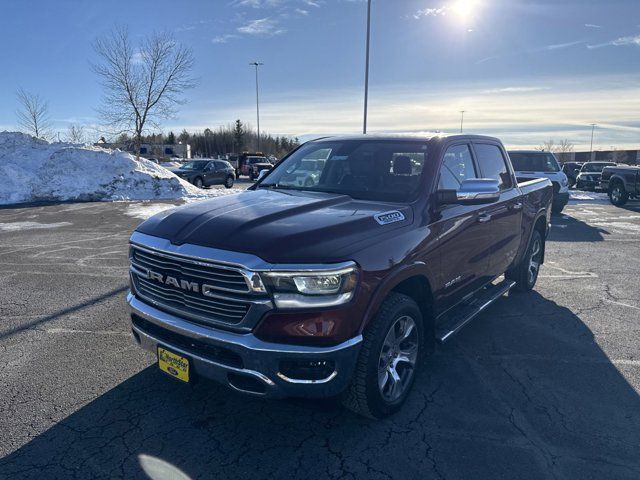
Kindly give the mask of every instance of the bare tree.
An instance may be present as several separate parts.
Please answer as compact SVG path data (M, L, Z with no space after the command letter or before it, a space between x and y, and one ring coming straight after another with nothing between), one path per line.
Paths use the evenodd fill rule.
M38 138L46 138L50 135L51 121L49 115L48 103L38 95L28 92L21 88L16 92L16 96L21 107L16 113L19 126L24 129L28 133Z
M569 141L568 139L564 139L559 142L555 148L554 152L562 154L567 154L573 152L574 148L574 144Z
M70 125L67 132L66 138L68 143L79 144L85 143L86 139L84 128L80 125Z
M177 105L184 103L182 96L185 90L196 85L191 75L194 60L191 50L178 44L169 32L157 33L146 39L136 48L132 45L126 28L116 28L108 36L95 40L94 47L100 62L92 66L100 78L104 89L103 103L100 113L105 122L118 133L130 132L133 136L138 158L143 134L148 127L159 128L159 120L174 117Z
M539 149L543 151L552 152L555 148L555 142L552 138L539 146Z

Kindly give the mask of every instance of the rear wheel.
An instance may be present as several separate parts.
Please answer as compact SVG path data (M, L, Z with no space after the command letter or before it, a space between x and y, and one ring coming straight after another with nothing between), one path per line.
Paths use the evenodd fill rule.
M343 405L356 413L372 418L382 418L390 415L399 410L406 399L412 387L424 346L424 334L422 314L417 304L408 296L392 292L383 303L377 316L365 333L352 382L343 396Z
M234 184L234 179L232 175L228 175L226 179L224 184L226 188L232 188Z
M529 291L533 289L536 284L542 259L544 248L544 241L542 235L538 230L534 230L528 249L521 263L506 273L506 277L516 282L515 289L519 291Z
M621 181L617 181L613 183L609 190L609 197L612 204L616 206L622 206L626 204L629 198L629 195Z

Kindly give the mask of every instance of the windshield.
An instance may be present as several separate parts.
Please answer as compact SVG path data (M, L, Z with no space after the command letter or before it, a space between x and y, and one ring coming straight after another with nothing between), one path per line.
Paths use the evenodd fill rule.
M266 158L262 157L249 157L248 159L248 163L250 164L263 163L267 163L267 162Z
M559 172L560 168L554 156L549 153L518 153L514 152L509 154L513 166L516 171L555 172Z
M416 198L427 153L427 146L424 142L412 141L358 140L308 142L279 164L264 182L260 183L259 188L277 188L345 194L357 199L399 202L406 203Z
M615 166L615 164L611 163L587 163L581 168L580 173L586 172L597 173L601 173L606 166Z
M186 170L199 170L204 169L204 168L208 162L209 161L189 161L191 162L187 162L182 165L181 169Z

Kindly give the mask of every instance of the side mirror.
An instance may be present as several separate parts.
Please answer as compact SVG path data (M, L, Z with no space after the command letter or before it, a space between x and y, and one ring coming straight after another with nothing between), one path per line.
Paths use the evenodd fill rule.
M437 193L438 205L458 204L463 205L477 205L494 203L500 199L500 185L498 180L492 179L467 179L462 182L459 190L439 190Z

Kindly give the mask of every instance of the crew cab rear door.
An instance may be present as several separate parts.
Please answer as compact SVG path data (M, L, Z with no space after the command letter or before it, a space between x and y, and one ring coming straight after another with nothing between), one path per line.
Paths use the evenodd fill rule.
M447 205L439 209L438 218L431 226L438 239L438 248L442 253L439 258L440 266L435 295L439 313L451 307L489 281L487 276L488 266L488 249L491 241L489 229L479 219L480 211L487 207L480 205ZM463 142L448 145L441 160L438 181L438 189L458 190L463 180L481 177L473 158L470 142Z
M506 271L517 255L522 233L521 229L523 204L514 173L507 156L500 144L487 141L473 142L473 149L482 178L491 178L499 181L501 190L500 199L496 202L482 207L479 213L479 220L484 225L489 240L488 251L488 274L492 277L497 277Z

